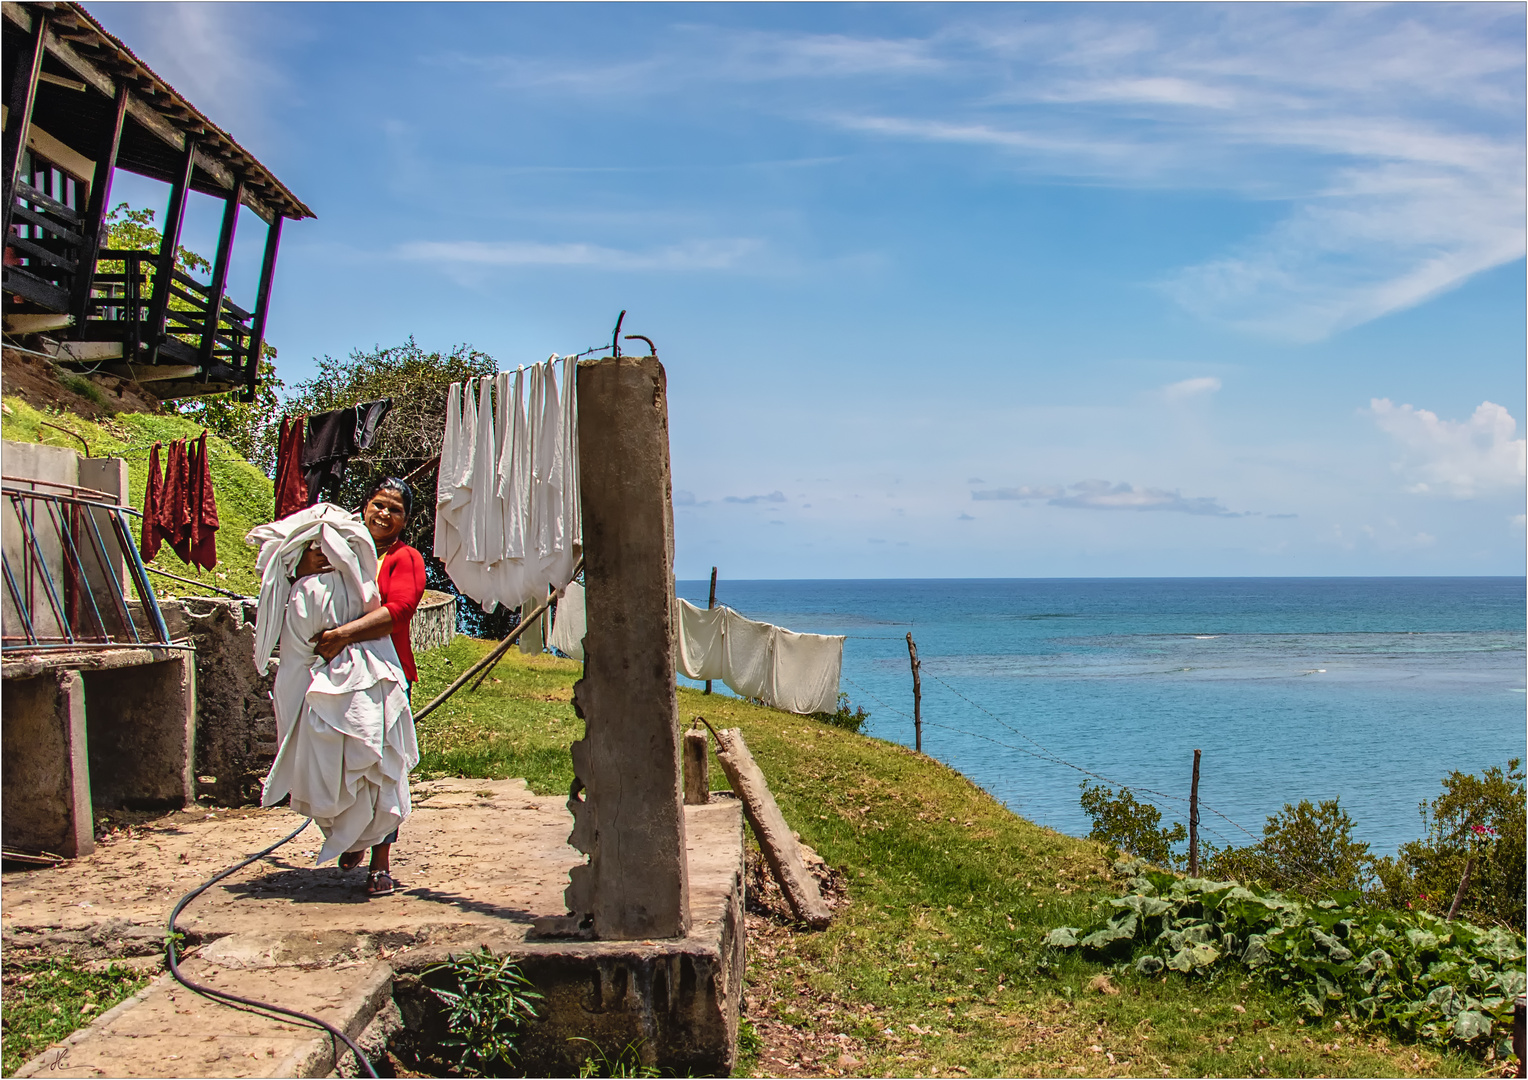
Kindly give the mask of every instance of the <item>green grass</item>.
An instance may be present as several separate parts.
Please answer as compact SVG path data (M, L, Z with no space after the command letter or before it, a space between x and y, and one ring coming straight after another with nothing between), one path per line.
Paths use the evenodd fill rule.
M211 572L187 566L165 545L150 566L251 597L258 594L259 580L254 570L256 550L245 543L243 537L252 527L270 521L273 513L273 488L271 480L245 460L222 439L209 434L208 443L214 487L220 521L217 537L218 563ZM7 440L80 449L78 441L39 422L44 421L76 431L86 439L94 456L118 456L128 461L130 505L141 511L146 486L150 449L155 441L166 443L176 438L200 436L201 426L171 414L123 413L102 421L90 421L68 412L43 412L14 397L4 398L8 412L0 417L0 436ZM169 579L151 575L159 596L215 595ZM130 518L136 537L140 519Z
M702 715L715 726L741 727L790 825L847 879L850 901L826 932L783 934L750 950L747 994L758 1003L751 1017L792 1025L817 1044L842 1031L862 1050L855 1074L1086 1075L1487 1075L1490 1065L1399 1043L1349 1021L1306 1025L1293 1000L1238 969L1208 979L1148 978L1042 948L1043 937L1055 925L1083 925L1098 902L1117 894L1103 847L1029 824L950 768L900 746L717 695L680 688L680 720ZM524 778L539 793L562 794L573 777L566 747L584 733L570 706L577 663L510 652L479 692L462 691L419 726L425 774ZM421 705L489 649L489 643L461 639L421 657ZM713 760L712 787L727 786Z
M6 960L0 980L0 1000L4 1000L0 1020L4 1040L0 1040L0 1072L9 1077L34 1056L141 989L150 977L125 967L110 964L105 971L93 971L68 958L43 959Z

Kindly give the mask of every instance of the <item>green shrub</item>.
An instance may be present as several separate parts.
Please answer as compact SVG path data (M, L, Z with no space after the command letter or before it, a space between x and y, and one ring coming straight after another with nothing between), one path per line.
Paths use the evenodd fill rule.
M1108 844L1123 852L1127 852L1157 866L1172 867L1178 862L1172 845L1185 841L1187 833L1182 823L1176 823L1169 829L1160 828L1161 813L1156 807L1138 801L1128 788L1121 787L1118 793L1104 784L1093 785L1085 780L1081 785L1081 805L1093 824L1087 838Z
M852 708L847 692L838 694L838 708L836 712L821 712L812 714L815 720L858 733L871 715L862 707Z
M1418 806L1424 823L1424 838L1403 845L1396 856L1379 860L1376 869L1383 897L1389 905L1446 912L1453 900L1468 860L1476 859L1460 913L1474 920L1509 926L1521 933L1525 928L1525 891L1528 887L1525 871L1525 779L1521 758L1509 760L1506 769L1491 767L1477 776L1454 771L1442 780L1443 794Z
M1204 876L1258 883L1268 887L1315 897L1335 890L1366 890L1374 881L1374 861L1366 844L1352 840L1353 821L1335 798L1314 804L1307 800L1285 805L1282 811L1269 817L1264 825L1262 842L1250 846L1217 848L1206 844L1200 863Z
M450 957L449 961L426 969L424 975L447 975L451 984L443 988L431 987L431 992L448 1006L447 1025L452 1035L441 1043L459 1052L459 1067L468 1075L501 1076L500 1067L514 1065L517 1055L517 1039L525 1022L537 1017L533 1002L542 999L511 958L495 956L485 945L479 952Z

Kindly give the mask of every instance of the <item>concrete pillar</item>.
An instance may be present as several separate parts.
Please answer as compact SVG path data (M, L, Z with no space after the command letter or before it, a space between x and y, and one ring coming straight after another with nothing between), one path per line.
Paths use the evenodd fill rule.
M25 851L44 851L69 857L90 854L94 848L84 683L78 671L66 670L28 678L5 680L4 707L0 712L4 749L0 764L3 775L0 827L5 847Z
M581 931L609 940L680 937L689 929L689 898L673 649L672 579L673 537L665 372L656 357L624 357L581 362L577 369L580 457L587 619L585 675L575 686L573 706L586 725L586 735L571 748L576 781L569 802L575 821L569 843L589 856L588 864L573 868L565 900Z

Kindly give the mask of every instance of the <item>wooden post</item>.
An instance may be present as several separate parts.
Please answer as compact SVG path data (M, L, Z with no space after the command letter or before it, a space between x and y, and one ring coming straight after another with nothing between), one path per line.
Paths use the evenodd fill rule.
M909 652L913 683L915 739L915 749L921 753L921 677L920 673L921 665L912 634L909 631L906 637Z
M249 341L249 354L246 358L245 384L240 396L241 401L253 401L258 378L259 365L263 346L270 295L283 218L277 211L268 229Z
M1200 749L1195 749L1194 754L1191 785L1189 824L1189 876L1193 877L1198 875L1198 827L1199 823L1198 802L1198 793L1201 753Z
M4 193L3 217L0 221L0 237L9 238L22 157L26 151L36 90L43 61L48 25L48 18L34 7L31 11L33 36L30 45L29 56L25 50L11 75L11 83L6 97L8 125L3 136Z
M1455 897L1447 914L1446 918L1450 921L1454 920L1457 916L1467 892L1476 862L1476 857L1471 855L1467 860Z
M244 183L241 177L236 183L225 205L207 299L208 306L199 351L199 359L204 368L212 362L221 316L221 309L225 294L231 251L236 230L239 208L244 192ZM230 358L238 361L236 354Z
M710 579L710 586L708 602L708 610L714 609L716 596L717 570L717 566L713 566ZM703 693L708 695L712 693L712 680L706 680Z
M110 210L110 193L124 125L128 91L126 83L120 82L114 99L112 128L98 151L91 184L84 245L77 270L71 306L76 320L74 337L81 338L91 312L90 298L98 263L98 251L107 244L109 233L105 219ZM137 360L136 355L126 355L125 361L131 363Z
M148 334L149 364L157 363L159 350L166 337L166 324L173 279L190 183L196 155L196 144L187 138L180 170L173 184L165 220L160 250L157 255L154 285L151 299Z
M706 731L694 725L683 733L683 767L684 799L685 805L706 805L709 801L709 744Z

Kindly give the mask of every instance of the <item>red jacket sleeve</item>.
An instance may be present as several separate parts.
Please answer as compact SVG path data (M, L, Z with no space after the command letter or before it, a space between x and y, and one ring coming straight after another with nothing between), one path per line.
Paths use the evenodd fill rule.
M412 546L402 545L388 560L387 573L379 584L384 607L391 613L395 628L406 626L411 620L421 600L425 587L425 567L421 556Z

